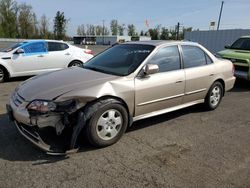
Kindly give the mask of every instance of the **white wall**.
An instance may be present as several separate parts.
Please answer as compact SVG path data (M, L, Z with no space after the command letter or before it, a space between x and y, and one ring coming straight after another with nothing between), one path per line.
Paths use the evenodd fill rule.
M203 31L198 31L186 32L184 38L186 40L190 41L197 42L205 47L213 53L215 53L221 50L223 50L225 45L230 45L237 39L242 36L246 36L249 35L250 37L250 29L234 29L230 30L223 30L215 31L217 30Z

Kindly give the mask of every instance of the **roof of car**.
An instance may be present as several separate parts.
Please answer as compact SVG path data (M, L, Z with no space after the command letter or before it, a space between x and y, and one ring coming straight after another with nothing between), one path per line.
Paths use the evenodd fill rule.
M242 36L239 38L250 38L250 36Z
M165 44L187 44L192 45L196 45L199 43L186 41L182 41L166 40L150 40L148 41L134 41L124 43L126 44L139 44L150 45L157 46Z
M52 42L65 42L62 40L57 40L43 39L34 39L30 40L27 40L23 42L45 42L43 41Z

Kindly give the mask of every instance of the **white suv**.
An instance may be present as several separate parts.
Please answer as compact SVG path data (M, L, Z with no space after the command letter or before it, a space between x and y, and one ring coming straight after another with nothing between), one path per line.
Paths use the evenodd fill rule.
M82 49L61 41L49 40L30 40L15 44L12 46L0 52L0 82L2 82L8 78L13 77L24 76L35 75L50 71L61 69L72 66L80 66L94 56L91 50Z

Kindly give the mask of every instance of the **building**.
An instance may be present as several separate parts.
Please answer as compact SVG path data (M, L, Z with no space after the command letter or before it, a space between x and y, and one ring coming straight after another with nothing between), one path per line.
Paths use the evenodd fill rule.
M131 37L129 36L96 36L96 44L99 45L112 45L118 42L122 42L120 43L124 42L131 41Z
M101 45L112 45L118 42L120 43L130 41L140 41L151 40L151 37L145 36L132 37L130 36L100 36L88 35L84 36L73 36L74 44L79 44L96 45L94 44Z

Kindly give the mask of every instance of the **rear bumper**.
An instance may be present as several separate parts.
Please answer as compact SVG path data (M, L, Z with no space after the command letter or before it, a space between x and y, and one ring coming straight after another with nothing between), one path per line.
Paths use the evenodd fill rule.
M236 78L234 76L230 78L226 80L225 81L225 91L231 90L234 86Z

